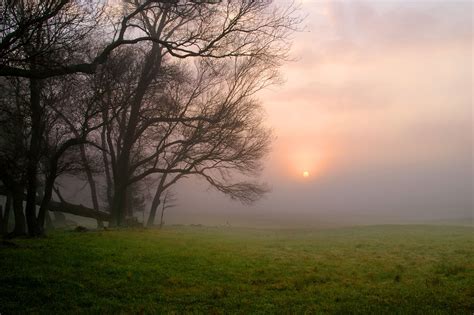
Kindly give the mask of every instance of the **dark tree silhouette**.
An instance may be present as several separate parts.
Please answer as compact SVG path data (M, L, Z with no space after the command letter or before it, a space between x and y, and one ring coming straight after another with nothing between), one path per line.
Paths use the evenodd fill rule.
M124 224L130 186L156 174L172 182L191 174L202 176L217 189L245 202L253 201L265 190L258 184L243 181L230 183L230 168L247 175L256 173L258 163L266 149L267 134L259 131L260 121L254 119L256 104L247 92L264 86L274 76L266 77L285 59L289 44L288 36L298 22L293 5L278 8L269 1L247 1L128 0L114 7L100 1L69 1L65 0L25 1L3 1L0 32L0 77L14 78L21 91L22 110L15 113L26 124L21 132L21 146L13 150L19 157L15 162L20 174L13 175L3 170L1 176L4 185L13 196L15 214L20 215L20 203L25 198L28 233L32 236L41 234L48 208L52 206L51 200L55 180L61 173L75 169L79 161L89 183L94 210L98 219L104 217L99 210L98 196L86 144L97 145L102 156L112 226ZM202 100L209 84L223 87L222 82L198 82L199 72L206 67L217 79L240 83L226 91L227 95L208 93L206 106ZM72 92L82 87L85 97L58 96L68 82L76 82ZM234 145L248 148L227 156L217 148L226 144L228 153ZM188 90L179 90L180 97L173 96L171 88L190 80L192 84L184 84ZM245 129L252 130L256 142L242 142ZM187 60L191 57L197 60L197 77ZM45 185L41 198L37 195L40 181ZM203 162L213 159L224 159L212 166ZM235 102L236 91L247 91ZM229 138L214 141L221 132ZM74 113L74 108L87 109L81 114ZM246 116L237 110L239 106L250 114ZM183 97L189 97L189 104L180 103ZM23 230L19 216L18 234ZM232 67L239 70L228 76ZM188 89L194 84L197 94ZM36 217L36 204L41 207ZM68 205L67 209L83 209ZM101 43L95 40L100 33ZM245 118L250 124L241 123ZM87 75L93 75L91 82Z

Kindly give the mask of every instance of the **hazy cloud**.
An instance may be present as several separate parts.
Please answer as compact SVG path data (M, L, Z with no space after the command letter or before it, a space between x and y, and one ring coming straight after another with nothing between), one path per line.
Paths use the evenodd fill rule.
M316 225L322 222L401 222L414 219L429 220L472 217L472 1L314 1L308 0L301 5L308 14L308 30L297 35L293 50L296 61L286 64L281 72L287 84L269 90L261 95L268 113L268 119L278 138L268 159L264 177L273 187L273 192L264 200L249 209L231 202L217 193L203 189L202 182L188 181L177 187L179 206L168 213L168 222L224 224L228 221L237 224L272 225L286 223ZM302 170L310 170L310 179L302 179Z

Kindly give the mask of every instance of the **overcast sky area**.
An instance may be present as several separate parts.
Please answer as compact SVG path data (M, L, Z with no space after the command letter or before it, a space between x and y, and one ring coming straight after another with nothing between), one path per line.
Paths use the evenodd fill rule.
M264 199L249 207L231 200L210 188L204 181L187 180L173 187L178 205L165 214L165 224L195 224L272 227L295 226L328 226L340 224L361 224L454 221L472 225L473 212L472 103L473 4L469 1L325 1L305 0L301 5L306 30L295 35L291 56L294 60L285 64L281 71L285 84L268 89L259 95L266 111L267 123L274 131L276 139L260 180L267 182L272 189ZM305 170L309 177L302 177Z
M344 1L340 2L307 0L302 3L302 10L307 16L305 24L307 30L296 35L291 54L295 61L286 64L281 71L286 84L266 90L260 97L267 112L268 123L274 130L276 138L262 177L272 188L272 192L254 206L246 207L206 188L206 184L190 180L177 186L178 206L170 210L166 217L168 223L188 223L250 225L302 224L307 226L337 223L391 223L412 221L432 221L450 219L472 220L473 213L472 126L472 53L473 45L472 22L473 10L471 1ZM305 178L301 175L307 170L311 176Z

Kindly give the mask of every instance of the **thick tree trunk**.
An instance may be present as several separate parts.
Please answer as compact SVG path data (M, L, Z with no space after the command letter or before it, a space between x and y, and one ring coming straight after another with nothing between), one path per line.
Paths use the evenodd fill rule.
M114 189L114 196L111 211L112 217L111 226L119 226L125 223L126 194L127 188L131 174L130 169L130 156L136 141L137 135L137 127L140 120L140 112L143 99L150 84L155 78L161 66L162 50L159 44L153 44L151 51L147 56L140 77L131 105L129 118L125 128L122 146L120 152L117 157L117 164L115 168Z
M110 215L102 211L98 212L93 209L86 207L82 205L78 205L65 202L57 202L50 200L48 210L54 212L62 212L90 218L95 219L98 217L103 221L110 221Z
M125 216L126 192L126 179L122 171L117 173L114 185L114 194L112 202L111 213L111 220L109 226L113 227L122 226L125 224Z
M58 202L50 199L49 205L47 210L55 213L60 212L68 213L84 217L87 217L95 219L98 215L102 221L110 221L110 214L106 212L102 211L97 212L93 209L79 205L69 203L65 201ZM17 195L22 208L22 202L25 198L25 194L23 192L21 188L19 188ZM8 195L9 191L3 186L0 186L0 195ZM38 199L36 204L40 204L41 201ZM21 207L21 213L23 216L23 210ZM13 199L15 198L15 194L13 192ZM24 222L24 216L23 218L23 224Z

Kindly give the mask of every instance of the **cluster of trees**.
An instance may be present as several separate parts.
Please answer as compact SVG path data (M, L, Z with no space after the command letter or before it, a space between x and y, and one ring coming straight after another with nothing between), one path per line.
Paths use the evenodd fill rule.
M110 226L126 225L134 210L143 207L144 201L140 194L144 185L154 191L147 223L153 225L158 207L169 189L183 177L199 176L219 191L245 203L254 202L268 189L251 178L261 170L262 158L268 150L272 134L263 124L261 108L255 96L257 92L278 80L277 70L288 50L290 33L299 22L293 5L280 7L267 0L127 0L111 2L83 0L6 0L1 3L0 40L0 168L1 193L8 196L4 211L0 211L0 227L5 233L9 214L13 210L15 226L10 235L42 235L49 211L60 211L96 218L99 228L107 220ZM64 173L87 181L92 209L65 201L56 180Z

